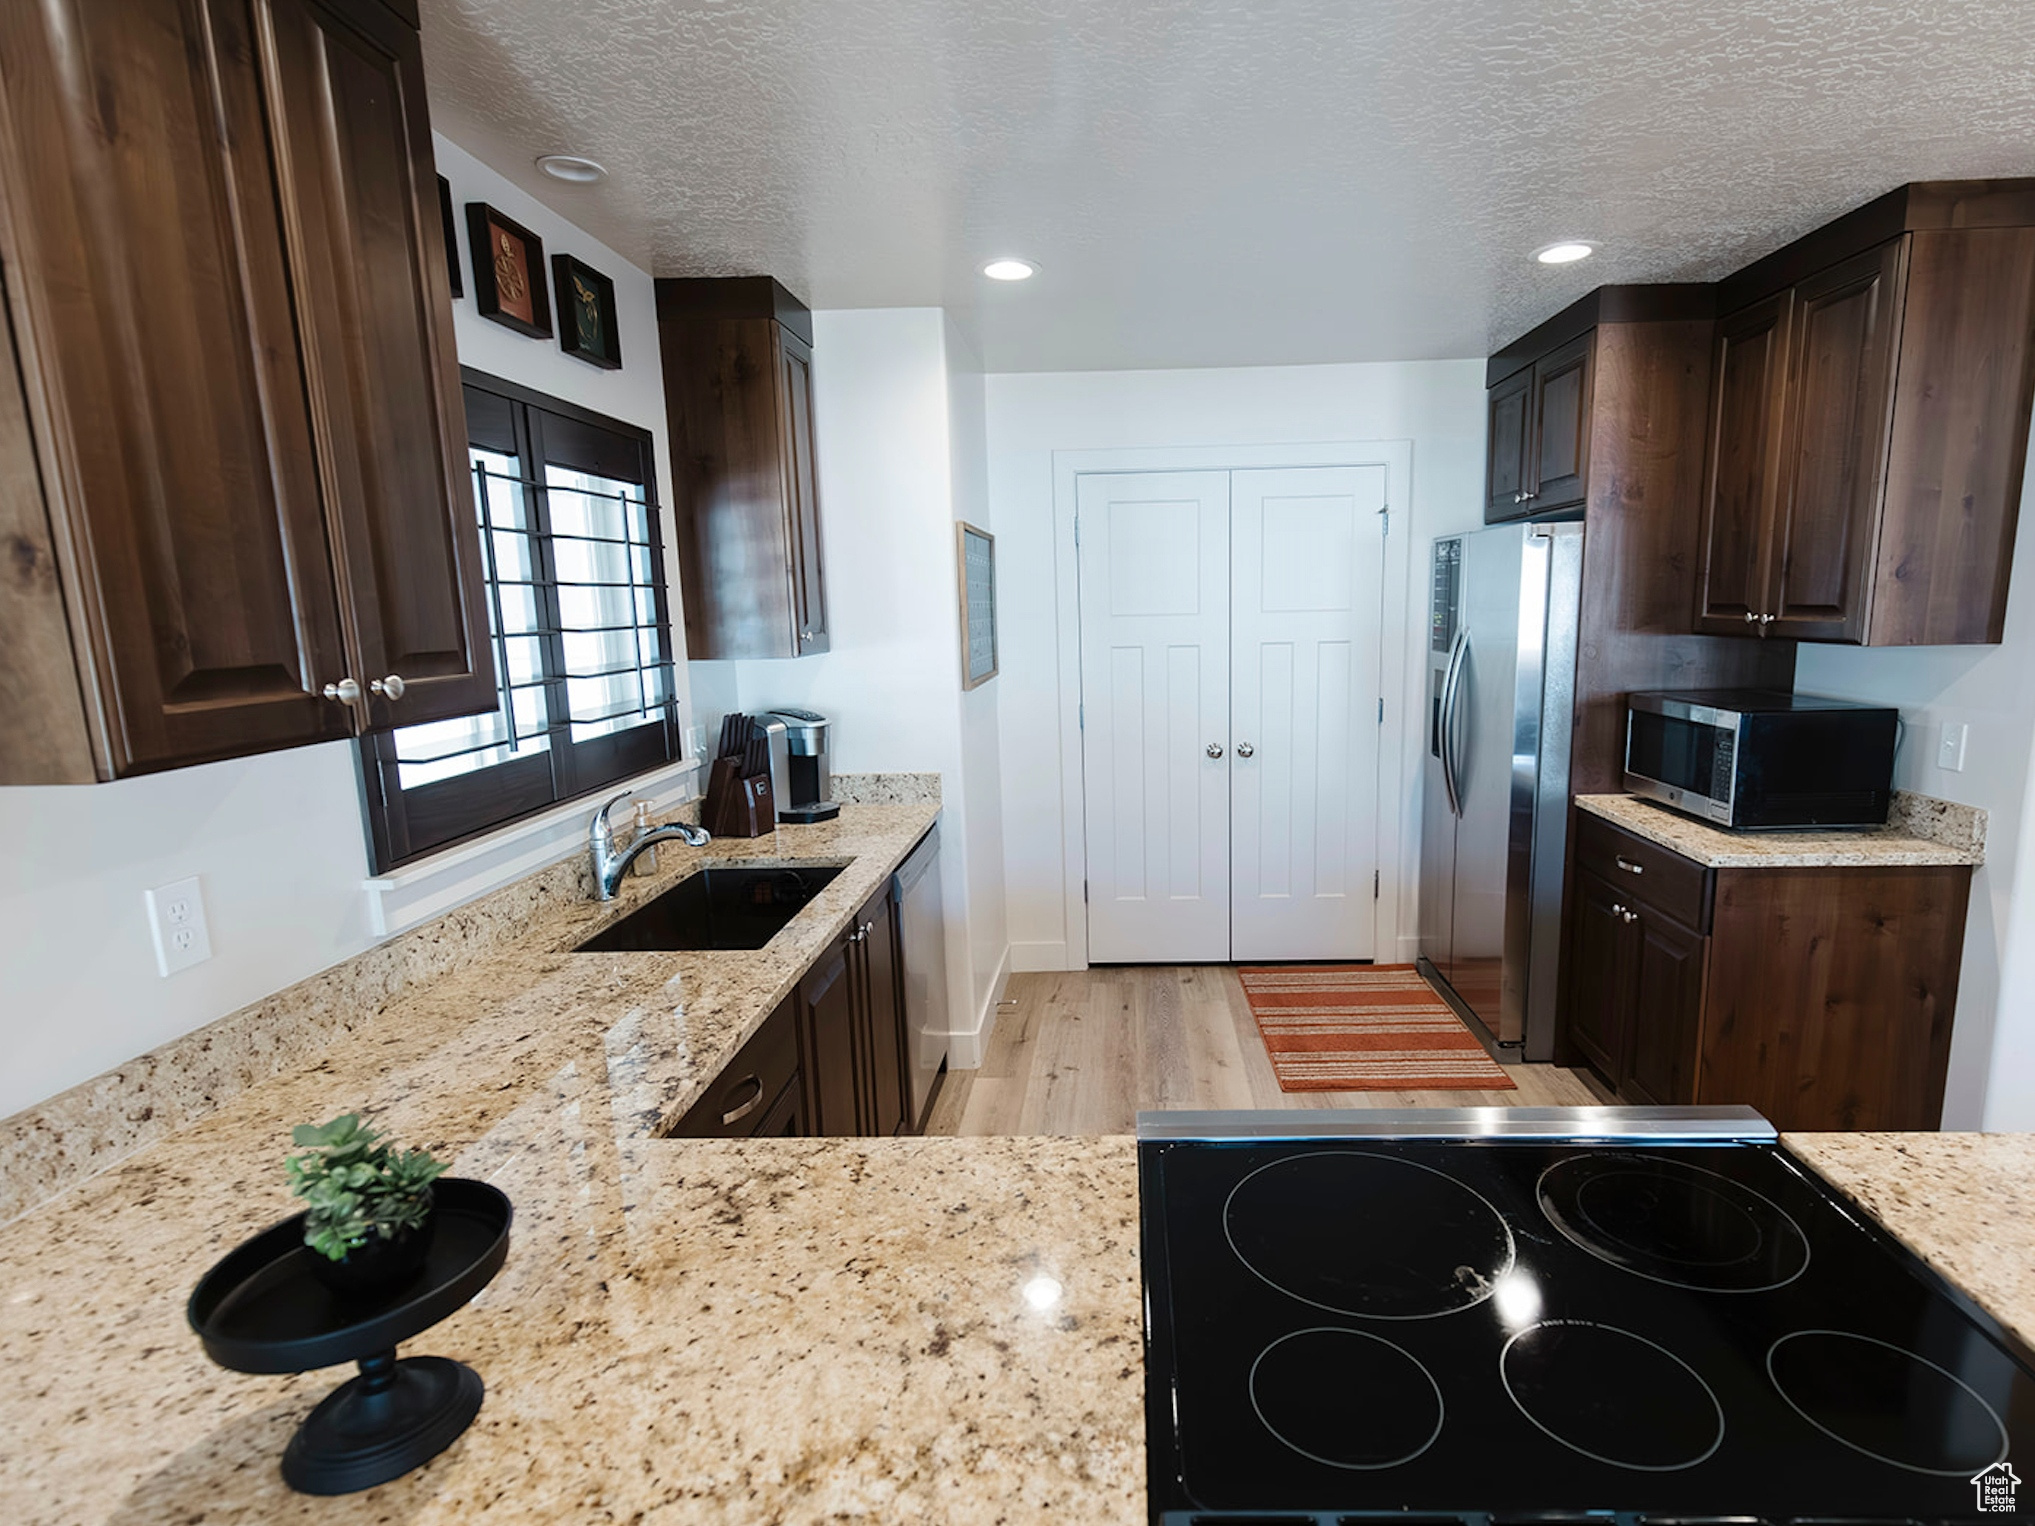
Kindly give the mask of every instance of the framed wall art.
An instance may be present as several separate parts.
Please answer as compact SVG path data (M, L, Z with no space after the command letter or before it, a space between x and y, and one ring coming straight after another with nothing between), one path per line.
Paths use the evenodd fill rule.
M463 276L458 243L453 201L450 182L444 175L437 175L437 184L450 292L453 298L458 299L464 296Z
M998 675L998 650L995 599L994 535L964 522L957 524L963 669L963 690L970 690Z
M528 229L485 203L474 202L466 205L470 252L474 279L474 299L477 312L528 337L551 338L552 320L541 240Z
M567 353L603 369L618 369L622 365L613 281L569 254L555 254L551 263L556 297L559 345Z

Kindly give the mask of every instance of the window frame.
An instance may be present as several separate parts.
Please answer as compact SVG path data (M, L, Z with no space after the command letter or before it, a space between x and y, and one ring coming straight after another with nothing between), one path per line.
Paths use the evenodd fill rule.
M657 489L654 438L650 431L471 367L461 366L462 400L469 388L508 403L516 458L522 475L534 580L539 586L547 748L406 790L401 784L395 728L370 733L357 740L357 769L372 872L379 876L573 800L683 760L675 653L662 508ZM544 483L544 415L608 434L634 448L646 507L657 645L656 661L670 676L662 724L649 723L575 742L572 738L548 488ZM509 681L503 633L489 630L501 683Z

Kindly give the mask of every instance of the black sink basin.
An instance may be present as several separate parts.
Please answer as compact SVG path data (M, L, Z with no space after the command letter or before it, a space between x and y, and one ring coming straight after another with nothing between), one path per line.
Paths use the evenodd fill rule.
M840 866L784 867L711 867L683 880L580 945L581 952L622 951L747 950L761 948L842 871Z

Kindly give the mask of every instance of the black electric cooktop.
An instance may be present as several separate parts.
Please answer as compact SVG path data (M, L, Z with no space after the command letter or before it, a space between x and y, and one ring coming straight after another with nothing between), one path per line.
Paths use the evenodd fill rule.
M1944 1522L2027 1519L2010 1470L2035 1467L2035 1376L1998 1326L1782 1151L1761 1119L1745 1111L1520 1109L1463 1113L1144 1115L1140 1148L1151 1517L1156 1526L1227 1522L1318 1524L1382 1515L1405 1522L1584 1519ZM1524 1132L1466 1138L1496 1126Z

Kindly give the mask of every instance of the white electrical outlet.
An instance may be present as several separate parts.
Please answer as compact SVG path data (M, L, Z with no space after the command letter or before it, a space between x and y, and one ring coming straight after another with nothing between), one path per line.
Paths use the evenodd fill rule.
M1939 767L1948 771L1960 772L1964 770L1968 727L1965 723L1944 722L1941 728L1937 761Z
M211 958L211 949L198 876L192 877L145 892L159 971L165 977Z

